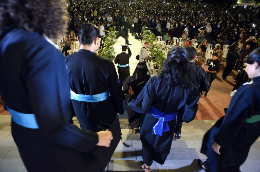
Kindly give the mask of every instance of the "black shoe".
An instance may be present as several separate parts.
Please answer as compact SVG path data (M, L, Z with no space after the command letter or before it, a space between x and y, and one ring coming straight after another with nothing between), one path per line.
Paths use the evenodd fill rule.
M199 167L203 169L207 172L210 172L210 168L205 166L208 166L206 165L207 163L207 161L204 162L199 159L198 158L198 163ZM201 166L204 165L204 167Z
M134 129L135 133L136 134L140 133L140 129L136 128Z
M175 139L180 139L181 137L181 133L176 133L175 135Z
M204 95L204 97L206 97L208 92L207 91Z
M225 78L222 79L225 80L226 80L226 76Z

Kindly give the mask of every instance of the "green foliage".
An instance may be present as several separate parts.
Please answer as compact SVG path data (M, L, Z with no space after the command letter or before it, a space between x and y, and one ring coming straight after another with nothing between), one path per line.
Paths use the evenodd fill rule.
M154 33L149 30L144 29L141 35L142 38L144 42L150 42L150 44L153 44L154 40L155 42L156 37Z
M156 58L152 59L154 65L154 69L158 69L161 70L162 68L162 64L164 60L166 55L165 56L165 52L167 48L163 46L159 43L153 43L155 44L151 44L149 48L150 55L151 57L155 57Z
M109 31L107 35L106 35L104 39L105 39L104 46L102 52L100 53L100 57L101 56L108 59L112 61L115 59L115 54L113 45L115 44L116 36L117 38L118 31Z
M165 47L159 43L154 43L154 42L156 39L156 37L154 33L153 33L149 30L144 29L143 33L141 35L145 43L146 42L150 42L150 48L149 46L148 50L150 53L150 57L154 57L156 58L152 59L154 67L154 69L159 69L159 72L162 68L162 66L163 60L164 60L166 55L165 56L165 52L167 48L168 47Z

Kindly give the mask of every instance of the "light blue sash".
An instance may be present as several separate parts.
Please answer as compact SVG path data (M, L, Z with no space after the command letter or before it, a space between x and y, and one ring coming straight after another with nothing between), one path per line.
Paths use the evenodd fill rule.
M153 116L159 119L157 123L154 125L153 130L153 134L162 136L162 133L170 130L169 126L168 125L167 121L170 121L175 119L177 115L177 113L172 113L166 114L155 108L156 107L151 106L149 110L149 113Z
M118 67L128 67L130 65L128 64L122 65L118 64Z
M109 96L109 91L104 92L99 94L91 95L76 94L76 93L71 90L70 92L71 96L71 99L78 101L91 102L100 102L106 100Z
M39 127L38 125L34 114L27 114L18 112L9 108L5 105L7 109L10 113L12 117L12 120L19 125L24 126L22 127L33 129L38 129Z

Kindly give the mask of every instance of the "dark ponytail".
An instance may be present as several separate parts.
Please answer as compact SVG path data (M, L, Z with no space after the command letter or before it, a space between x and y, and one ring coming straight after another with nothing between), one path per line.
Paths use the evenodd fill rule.
M187 55L185 49L182 47L178 47L176 46L168 52L167 57L167 58L163 63L163 68L161 72L159 73L158 77L161 79L165 80L169 86L173 86L185 88L189 88L191 85L189 77L188 68L189 62L188 64Z

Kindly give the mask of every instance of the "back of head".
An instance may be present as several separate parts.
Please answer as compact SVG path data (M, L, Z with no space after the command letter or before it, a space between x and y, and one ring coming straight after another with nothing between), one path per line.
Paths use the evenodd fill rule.
M186 47L187 59L189 62L192 61L195 57L197 52L195 48L191 46L187 46L189 47Z
M258 48L256 49L248 55L246 59L245 58L245 63L252 64L255 62L257 62L260 66L260 48Z
M122 46L122 51L126 51L127 50L127 46Z
M95 38L99 36L99 30L95 25L88 23L87 24L81 25L79 26L78 33L78 37L80 44L87 45L85 44L89 45L92 44Z
M159 74L158 77L161 79L165 80L169 86L174 86L178 87L187 88L191 86L189 78L188 67L189 63L188 63L186 51L183 47L179 47L175 46L174 48L169 51L167 55L167 59L163 62L163 66L162 70Z
M6 27L20 27L30 32L39 32L40 34L48 36L50 38L56 39L66 32L67 17L66 16L67 11L66 2L63 0L1 0L0 9L0 30L2 30Z
M148 69L146 63L147 62L139 62L136 67L135 72L134 70L133 76L137 79L138 79L146 75L147 75Z

